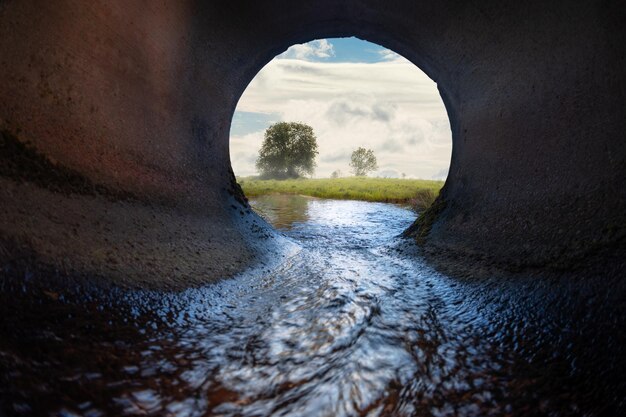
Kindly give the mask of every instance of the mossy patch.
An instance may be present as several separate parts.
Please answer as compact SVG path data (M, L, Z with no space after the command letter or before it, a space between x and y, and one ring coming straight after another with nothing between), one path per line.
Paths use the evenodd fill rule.
M409 237L413 237L419 245L424 245L435 222L446 207L447 204L441 192L428 209L424 210L412 225L405 231L403 235Z

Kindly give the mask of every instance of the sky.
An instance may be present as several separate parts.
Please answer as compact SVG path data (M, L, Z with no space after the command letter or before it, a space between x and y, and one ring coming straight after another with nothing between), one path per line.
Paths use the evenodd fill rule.
M237 176L257 175L255 164L266 127L279 121L300 122L313 126L319 148L315 177L328 177L337 169L345 176L351 175L349 164L351 152L360 147L371 148L377 157L379 170L369 176L400 177L404 173L408 178L445 179L449 166L452 143L448 117L435 83L417 67L399 55L378 45L353 38L319 39L305 44L294 45L268 63L251 82L240 99L231 126L230 154L234 171Z

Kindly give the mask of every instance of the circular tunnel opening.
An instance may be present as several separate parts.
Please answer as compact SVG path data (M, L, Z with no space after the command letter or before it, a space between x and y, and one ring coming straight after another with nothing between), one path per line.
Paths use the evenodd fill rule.
M230 134L230 156L233 170L246 195L254 200L269 194L301 194L311 197L417 204L423 210L440 189L448 174L452 149L450 122L436 83L410 61L388 48L353 37L343 38L325 38L294 45L275 57L260 70L241 95L232 119ZM273 177L259 165L260 153L270 127L284 123L301 123L312 128L317 146L313 169L300 173L298 180ZM360 148L371 151L377 162L361 171L354 164L353 155ZM292 198L282 197L293 207L301 207ZM431 194L430 198L422 195L427 191Z

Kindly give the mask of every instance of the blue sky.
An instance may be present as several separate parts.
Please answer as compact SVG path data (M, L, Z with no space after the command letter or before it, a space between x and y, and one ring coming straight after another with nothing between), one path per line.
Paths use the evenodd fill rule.
M371 63L380 62L385 60L385 56L392 52L380 46L354 37L349 38L334 38L325 40L332 46L333 54L328 54L328 57L316 57L317 61L330 62L359 63ZM312 46L315 47L314 41Z
M267 64L250 84L240 99L231 125L231 159L235 173L239 176L256 175L254 163L263 139L264 130L273 123L280 121L297 121L310 124L316 133L320 152L315 177L327 177L336 169L349 176L349 154L359 146L372 148L378 159L379 171L370 175L395 177L405 173L408 177L423 178L444 178L449 164L451 148L451 136L447 116L434 82L415 66L400 56L380 46L354 38L316 40L305 44L294 45Z

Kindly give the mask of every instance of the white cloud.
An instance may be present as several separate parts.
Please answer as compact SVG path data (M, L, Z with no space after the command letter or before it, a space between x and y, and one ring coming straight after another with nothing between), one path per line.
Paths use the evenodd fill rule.
M404 59L402 56L388 49L383 49L376 52L380 55L380 56L382 60L387 61L403 61Z
M447 178L449 171L449 167L447 167L438 172L434 175L433 174L432 179L441 180L443 180Z
M234 171L237 176L245 176L256 175L255 163L258 156L258 152L263 142L264 134L263 130L258 132L252 133L239 137L231 137L230 142L230 154L231 162Z
M451 148L451 135L447 115L435 83L410 62L399 56L395 58L375 63L344 63L310 62L300 59L281 58L271 61L251 83L241 98L237 109L241 111L279 115L281 120L303 122L312 126L317 134L320 154L316 176L327 177L337 168L347 174L350 153L359 146L373 148L378 159L379 171L406 173L408 177L427 178L438 176L449 167ZM255 173L254 161L262 142L263 130L249 135L231 138L231 158L236 175L250 175Z
M401 173L393 169L388 169L384 170L379 170L376 175L385 178L399 178L401 177Z
M285 52L277 56L278 59L291 59L308 60L329 58L335 55L334 48L332 44L325 39L317 40L303 44L297 44L292 46Z

